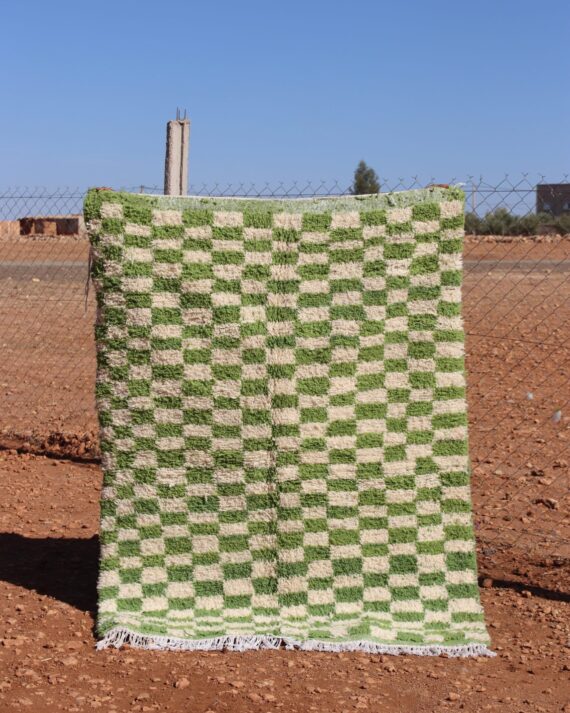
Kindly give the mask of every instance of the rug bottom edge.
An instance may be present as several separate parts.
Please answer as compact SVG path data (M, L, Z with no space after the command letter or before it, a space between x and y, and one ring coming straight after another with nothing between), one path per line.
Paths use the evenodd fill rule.
M423 645L411 644L387 644L368 641L352 641L332 642L315 639L299 640L293 638L269 635L230 635L196 640L149 634L142 634L124 627L114 627L106 633L96 646L99 651L111 647L119 648L126 644L136 648L151 650L194 651L241 651L284 648L306 651L341 652L361 652L373 654L401 655L406 654L425 656L472 657L495 657L497 654L481 643L470 643L459 645L427 644Z

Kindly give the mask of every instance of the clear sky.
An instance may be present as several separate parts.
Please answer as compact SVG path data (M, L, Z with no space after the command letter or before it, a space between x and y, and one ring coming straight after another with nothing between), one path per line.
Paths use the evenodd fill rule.
M364 158L383 177L418 176L445 181L479 173L490 179L526 171L557 180L570 170L570 2L566 0L480 0L468 2L445 0L360 0L353 2L330 0L219 0L152 2L145 0L16 0L3 3L0 15L1 36L0 187L16 185L76 186L107 185L115 187L162 183L165 125L179 106L187 108L192 121L190 160L190 183L332 180L348 185L357 160Z

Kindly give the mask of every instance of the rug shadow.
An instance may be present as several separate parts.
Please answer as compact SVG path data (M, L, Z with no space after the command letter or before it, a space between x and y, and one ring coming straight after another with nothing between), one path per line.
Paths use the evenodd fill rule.
M96 535L89 538L32 538L13 533L0 532L0 580L52 597L70 605L77 609L95 615L97 596L96 588L99 563L99 539ZM566 602L570 602L570 594L533 585L504 579L493 578L493 587L512 589L516 591L529 590L535 597ZM480 574L480 584L486 575Z
M508 589L521 593L527 591L534 597L544 599L569 603L570 601L570 592L560 591L555 589L551 589L529 583L506 579L496 578L489 575L492 580L492 584L493 588ZM486 575L482 574L479 577L479 585L483 587L483 582L486 578Z
M13 533L0 533L0 579L54 598L85 612L94 614L97 600L96 592L99 552L99 538L95 536L88 538L32 538Z

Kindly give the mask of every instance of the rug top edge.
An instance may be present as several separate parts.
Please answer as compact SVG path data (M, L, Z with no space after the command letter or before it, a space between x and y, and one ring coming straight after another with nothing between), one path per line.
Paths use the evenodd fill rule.
M318 196L278 198L274 197L224 196L167 196L159 194L141 194L111 189L89 188L87 196L95 196L104 201L107 196L113 202L118 199L126 198L155 203L160 206L173 208L192 205L211 206L221 205L227 207L233 205L239 207L249 203L253 206L268 208L299 210L305 208L329 210L334 208L368 210L405 207L428 201L465 201L465 192L458 186L431 186L429 187L393 192L361 195Z

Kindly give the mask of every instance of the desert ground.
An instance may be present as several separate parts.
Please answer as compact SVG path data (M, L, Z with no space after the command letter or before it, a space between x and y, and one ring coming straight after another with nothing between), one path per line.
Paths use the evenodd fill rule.
M0 343L3 355L0 376L0 713L16 711L187 711L191 713L297 711L404 711L429 713L440 710L530 712L570 711L570 238L467 238L465 245L464 317L466 330L472 483L482 601L497 658L459 659L308 653L281 650L241 653L159 653L131 649L95 651L94 627L98 546L98 509L100 481L93 390L95 362L92 328L95 312L94 294L87 284L88 249L85 240L74 238L26 239L0 235Z

